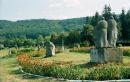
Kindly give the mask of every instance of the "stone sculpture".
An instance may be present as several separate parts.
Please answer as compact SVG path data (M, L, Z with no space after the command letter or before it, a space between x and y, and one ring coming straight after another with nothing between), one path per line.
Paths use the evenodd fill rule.
M55 55L55 45L51 42L49 41L45 43L46 49L46 57L50 57Z
M105 22L104 16L101 21L100 20L97 26L96 26L94 30L95 40L95 46L98 48L104 47L108 47L107 34L107 29L108 25L106 20Z
M116 47L117 35L118 35L117 24L113 17L112 15L108 21L108 39L109 47Z
M99 24L95 27L94 31L95 43L96 48L91 49L91 53L90 58L91 56L91 62L94 63L103 63L112 62L116 62L120 63L123 62L123 52L118 48L116 48L117 35L118 33L117 28L117 24L113 17L111 16L107 23L103 17L102 20L97 23Z

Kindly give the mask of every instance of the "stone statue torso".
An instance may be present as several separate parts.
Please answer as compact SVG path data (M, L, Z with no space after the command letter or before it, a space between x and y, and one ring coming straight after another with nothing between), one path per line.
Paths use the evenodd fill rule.
M108 25L106 21L105 20L101 20L101 22L100 20L97 26L96 26L94 31L95 39L95 44L97 48L106 47L108 47L107 36L107 27Z
M115 20L113 19L109 19L108 22L108 39L109 47L116 47L117 35L118 35L117 24Z

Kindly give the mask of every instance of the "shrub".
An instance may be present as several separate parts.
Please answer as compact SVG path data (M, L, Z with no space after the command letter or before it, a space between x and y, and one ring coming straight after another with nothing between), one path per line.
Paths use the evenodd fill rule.
M28 52L35 51L31 48L25 48L20 51L22 52Z
M12 48L11 50L11 54L17 54L18 50L16 48Z
M121 72L122 78L126 79L130 79L130 68L128 67L126 68L121 68Z
M120 67L118 66L106 65L108 66L102 66L94 68L92 68L90 73L87 78L87 79L98 80L108 80L121 79L121 74Z
M123 53L124 56L130 56L130 51L128 50L124 50Z
M90 42L88 41L83 41L85 42L81 43L81 46L86 46L84 47L89 46L90 46Z

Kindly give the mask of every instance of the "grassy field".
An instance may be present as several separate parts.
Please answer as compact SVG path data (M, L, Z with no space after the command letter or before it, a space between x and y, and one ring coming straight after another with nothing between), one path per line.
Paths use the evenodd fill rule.
M7 56L8 54L8 49L6 49L1 51L0 52L0 72L1 70L0 75L0 82L57 82L57 80L53 79L42 78L38 77L31 76L21 73L19 69L18 68L17 62L16 60L16 56L12 56L12 57ZM90 61L90 55L86 53L71 52L65 51L67 52L61 53L56 54L56 56L48 58L45 58L41 60L52 61L73 61L74 64L82 64L86 63ZM130 63L130 57L125 56L123 60L124 60L124 63Z

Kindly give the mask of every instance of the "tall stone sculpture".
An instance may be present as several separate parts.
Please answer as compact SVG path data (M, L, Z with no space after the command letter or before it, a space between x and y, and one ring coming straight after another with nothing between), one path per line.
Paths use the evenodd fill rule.
M112 15L108 21L108 39L109 47L116 47L117 35L118 35L117 24L113 17Z
M55 55L55 45L51 42L50 41L45 43L46 49L46 56L44 57L50 57Z
M107 20L106 22L103 16L101 21L99 21L99 22L97 26L96 26L94 31L95 39L95 46L98 48L104 47L108 47L107 34L107 26L108 28Z
M112 16L111 16L107 24L107 22L106 22L104 18L102 18L102 20L98 22L98 23L94 30L95 44L95 46L96 48L91 49L91 53L90 58L91 56L91 62L94 63L100 63L115 62L122 62L123 56L123 54L121 50L117 48L116 47L117 33L118 33L117 30L117 26L116 22Z

